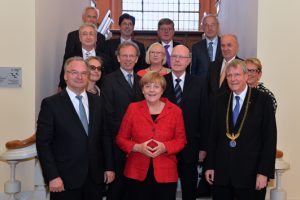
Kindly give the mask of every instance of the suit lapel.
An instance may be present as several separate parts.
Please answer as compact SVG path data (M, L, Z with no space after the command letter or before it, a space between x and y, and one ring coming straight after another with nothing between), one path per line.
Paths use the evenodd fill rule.
M92 130L93 130L92 127L94 118L95 104L95 99L91 94L87 92L89 107L89 126L88 130L89 128L88 133L89 131L88 135L90 136L92 133L91 129Z
M165 76L167 84L168 91L167 89L166 94L166 95L169 100L174 103L176 103L176 99L175 95L174 86L173 82L172 73L170 73Z
M191 95L190 92L189 92L192 85L191 78L192 78L191 75L186 73L185 78L183 89L182 104L181 104L183 108L185 104L185 99L187 99L189 94L190 95Z

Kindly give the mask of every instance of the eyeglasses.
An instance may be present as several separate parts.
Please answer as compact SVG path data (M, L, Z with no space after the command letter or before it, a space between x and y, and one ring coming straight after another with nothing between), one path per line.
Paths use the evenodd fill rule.
M102 71L104 68L105 67L99 66L89 65L89 69L93 71L97 70L98 71Z
M83 32L81 33L80 34L80 35L85 36L95 36L96 35L95 32Z
M79 76L79 75L83 77L86 77L90 74L88 73L90 72L86 71L81 72L74 70L70 71L67 71L67 73L71 74L73 76Z
M150 55L158 55L162 54L162 52L156 51L150 51L150 53L149 51Z
M257 69L247 69L248 73L252 74L257 73L259 73L261 71Z
M174 55L169 56L172 58L170 59L175 59L173 60L178 59L180 60L190 58L190 56Z
M128 58L133 59L137 57L136 55L120 55L120 57L124 59Z

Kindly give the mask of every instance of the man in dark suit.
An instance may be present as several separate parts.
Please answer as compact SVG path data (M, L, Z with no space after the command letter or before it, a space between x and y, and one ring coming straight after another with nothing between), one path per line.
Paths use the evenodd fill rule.
M219 94L226 92L228 90L228 86L225 75L226 67L232 60L236 59L240 59L237 55L239 49L239 45L238 40L236 36L232 34L226 34L221 37L221 46L222 58L214 61L209 69L208 82L208 92L210 97L212 98Z
M65 55L69 55L74 53L72 52L80 51L82 47L81 44L79 34L79 30L74 30L76 31L73 31L68 34L65 49ZM83 23L89 23L94 24L97 28L97 23L99 16L99 11L98 9L94 7L89 6L85 8L83 13L82 15L82 19ZM105 38L101 33L97 32L97 40L96 47L95 49L100 52L104 52L104 48Z
M138 45L140 54L136 63L134 67L134 72L136 72L142 69L146 68L145 63L145 49L144 44L140 42L133 39L132 40L133 30L134 32L135 18L127 13L123 13L119 18L120 34L121 34L120 38L107 40L105 43L105 53L110 57L113 59L113 70L119 69L120 65L117 58L116 51L119 45L125 41L131 41L137 44Z
M135 64L138 60L139 54L139 49L136 43L127 41L120 44L117 50L117 58L120 64L120 68L105 77L104 78L101 90L101 96L103 96L106 113L107 122L105 125L105 135L111 138L113 145L115 164L116 179L113 183L109 185L107 197L107 200L119 200L126 199L125 179L123 175L124 168L126 159L126 155L123 151L119 149L115 142L115 138L119 130L121 122L129 104L136 101L144 99L139 86L139 78L133 71Z
M85 91L88 81L88 77L89 73L87 65L81 57L74 57L67 60L65 64L65 73L64 77L67 84L67 88L59 93L47 98L42 101L41 108L37 123L37 138L36 143L37 151L45 181L49 186L51 200L98 200L102 198L101 192L104 184L112 182L114 178L112 152L112 148L109 144L109 138L105 138L103 134L103 106L99 97Z
M64 55L63 64L61 69L59 87L61 89L65 89L66 85L64 78L64 64L67 59L71 57L78 56L83 58L84 60L91 56L98 56L103 60L103 64L104 70L103 69L104 74L107 74L113 71L112 66L112 61L110 57L109 57L105 54L101 52L96 49L95 48L97 40L96 35L97 35L97 31L95 25L90 23L86 23L86 24L81 25L79 29L79 38L81 45L82 43L82 48L74 51L72 53ZM99 85L99 82L96 83Z
M207 126L208 122L206 117L207 113L207 95L205 83L203 80L198 77L186 73L186 69L191 61L189 49L183 45L177 45L173 50L171 56L171 64L172 72L166 75L167 87L164 94L168 99L182 108L185 128L186 132L187 144L183 150L183 151L178 154L178 168L182 191L182 200L196 200L197 172L197 167L198 161L203 161L206 155L206 150ZM179 95L176 89L178 80L182 93ZM179 98L182 101L178 102Z
M205 37L205 38L196 43L192 46L192 59L191 74L193 74L201 77L207 79L208 75L208 73L211 62L221 59L220 38L218 35L219 29L219 23L217 17L214 15L207 15L203 18L202 23L202 25Z
M247 85L248 74L245 62L236 59L229 63L226 70L226 76L230 90L218 96L214 108L213 116L211 126L207 162L208 169L205 173L207 181L213 185L213 199L218 200L232 200L236 199L251 200L264 200L265 196L268 179L274 176L276 148L276 123L272 103L272 99L266 94L248 86Z
M158 28L157 33L159 41L164 47L166 51L167 62L166 63L164 66L170 68L171 68L170 60L170 56L174 47L179 44L181 43L174 41L173 40L175 32L174 22L171 19L167 18L163 18L159 20L158 24Z

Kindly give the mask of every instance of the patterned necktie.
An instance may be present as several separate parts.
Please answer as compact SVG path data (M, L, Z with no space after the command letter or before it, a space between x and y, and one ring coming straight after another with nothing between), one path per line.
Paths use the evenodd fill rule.
M82 96L80 95L81 96L76 96L76 97L79 101L79 116L83 126L85 130L87 135L88 135L88 122L87 117L82 101Z
M91 52L86 52L85 55L85 59L89 58L91 56Z
M131 80L132 74L127 74L127 80L131 88L133 87L132 78Z
M209 42L208 50L208 54L211 62L213 62L213 42Z
M170 61L170 55L168 49L170 46L171 45L165 45L164 47L166 52L166 56L167 62L168 67L171 68Z
M236 102L236 104L233 111L233 116L232 114L233 118L233 123L235 127L235 125L240 111L240 102L239 104L240 97L239 96L235 96Z
M181 106L179 105L181 105L182 97L182 91L181 87L179 83L182 81L180 80L182 79L178 78L176 80L175 78L176 84L174 89L175 93L176 101L177 105Z

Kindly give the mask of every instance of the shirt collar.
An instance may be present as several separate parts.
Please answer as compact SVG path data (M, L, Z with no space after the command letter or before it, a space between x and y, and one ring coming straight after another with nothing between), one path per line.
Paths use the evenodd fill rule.
M181 83L184 83L185 78L186 74L186 72L185 72L179 77L178 77L172 72L173 83L176 83L176 79L178 78L182 80Z
M233 92L233 98L235 98L235 96L239 96L242 102L243 102L246 96L248 88L247 84L246 86L242 92L238 95L237 94Z
M212 43L213 41L213 45L217 44L218 40L218 36L215 37L211 40L207 38L206 37L207 47L211 41Z
M77 95L77 94L72 91L72 90L68 88L68 87L67 85L66 90L71 100L75 99ZM79 93L79 97L80 95L84 98L83 99L87 100L87 94L85 90L80 94Z

